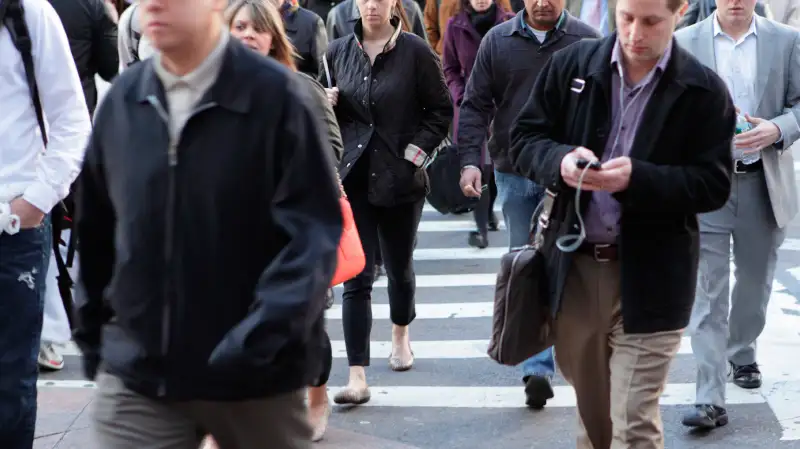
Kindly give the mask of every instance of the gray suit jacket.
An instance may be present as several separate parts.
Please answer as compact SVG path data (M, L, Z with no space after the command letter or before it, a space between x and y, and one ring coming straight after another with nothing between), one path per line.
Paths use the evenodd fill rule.
M764 170L772 208L779 228L787 225L798 212L798 200L792 152L786 150L800 138L800 32L784 25L755 15L757 35L757 73L756 90L757 106L754 116L770 120L777 125L783 136L782 143L763 149L762 156ZM713 22L716 16L712 15L703 21L678 31L675 35L677 42L696 57L703 64L716 71L716 64L713 43Z

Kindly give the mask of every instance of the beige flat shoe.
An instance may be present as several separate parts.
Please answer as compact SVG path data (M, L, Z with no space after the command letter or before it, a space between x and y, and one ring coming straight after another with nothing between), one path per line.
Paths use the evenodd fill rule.
M411 350L411 355L410 359L404 360L399 357L390 354L389 361L389 366L391 370L397 372L401 372L410 370L413 366L414 362L414 354Z
M334 403L341 405L360 405L368 402L371 398L371 394L369 388L358 389L346 388L339 391L333 398Z

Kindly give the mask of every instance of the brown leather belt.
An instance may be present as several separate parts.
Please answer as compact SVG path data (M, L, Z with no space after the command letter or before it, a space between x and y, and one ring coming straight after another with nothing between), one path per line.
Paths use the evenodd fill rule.
M594 244L587 242L583 242L576 252L592 257L595 261L602 262L610 262L618 260L618 245L614 244Z

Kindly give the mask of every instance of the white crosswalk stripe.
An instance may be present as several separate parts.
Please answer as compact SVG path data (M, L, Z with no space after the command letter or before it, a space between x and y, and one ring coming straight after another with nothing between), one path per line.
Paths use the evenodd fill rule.
M426 205L420 229L419 246L414 253L417 291L416 320L411 326L412 349L415 354L415 367L407 373L391 373L385 363L391 348L387 280L383 276L374 285L372 311L374 322L370 350L373 364L366 371L373 390L369 408L419 408L487 409L524 407L525 399L519 370L500 366L489 360L486 351L491 330L493 290L499 258L506 251L505 242L507 235L503 228L489 237L493 245L483 250L466 247L466 231L475 229L470 215L447 217L439 215ZM744 390L732 385L727 389L728 405L769 405L783 429L783 439L800 439L800 426L795 421L791 405L800 404L800 371L795 357L787 357L787 351L800 348L800 305L781 282L775 280L767 329L759 343L760 360L765 376L764 388L757 390ZM694 361L689 337L684 337L661 400L662 406L684 406L694 403ZM337 301L327 314L335 361L330 384L331 396L346 382L347 364L342 328L341 287L336 287ZM60 373L44 374L38 385L43 388L93 388L93 383L81 380L77 348L71 344L65 348L68 369ZM561 378L554 381L555 398L547 404L549 408L576 407L574 392ZM784 254L800 252L800 239L787 239L780 251ZM794 310L798 316L787 314L783 310ZM800 266L793 273L800 278ZM571 423L563 431L573 431Z

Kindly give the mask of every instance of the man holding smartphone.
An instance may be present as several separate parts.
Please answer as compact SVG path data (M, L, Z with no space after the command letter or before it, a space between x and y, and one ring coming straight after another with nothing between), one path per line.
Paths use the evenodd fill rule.
M697 214L715 210L724 205L731 191L731 147L736 114L724 81L673 42L673 30L686 6L684 0L619 0L615 12L619 32L599 40L583 41L553 55L537 81L512 130L509 158L518 171L558 195L550 222L560 236L580 229L579 212L585 223L586 239L573 253L555 249L545 255L551 281L556 360L566 380L575 388L580 419L578 449L621 447L664 449L664 439L658 401L690 315L695 293L699 246ZM581 159L602 164L599 169L580 168ZM579 204L575 204L576 189L581 189Z

